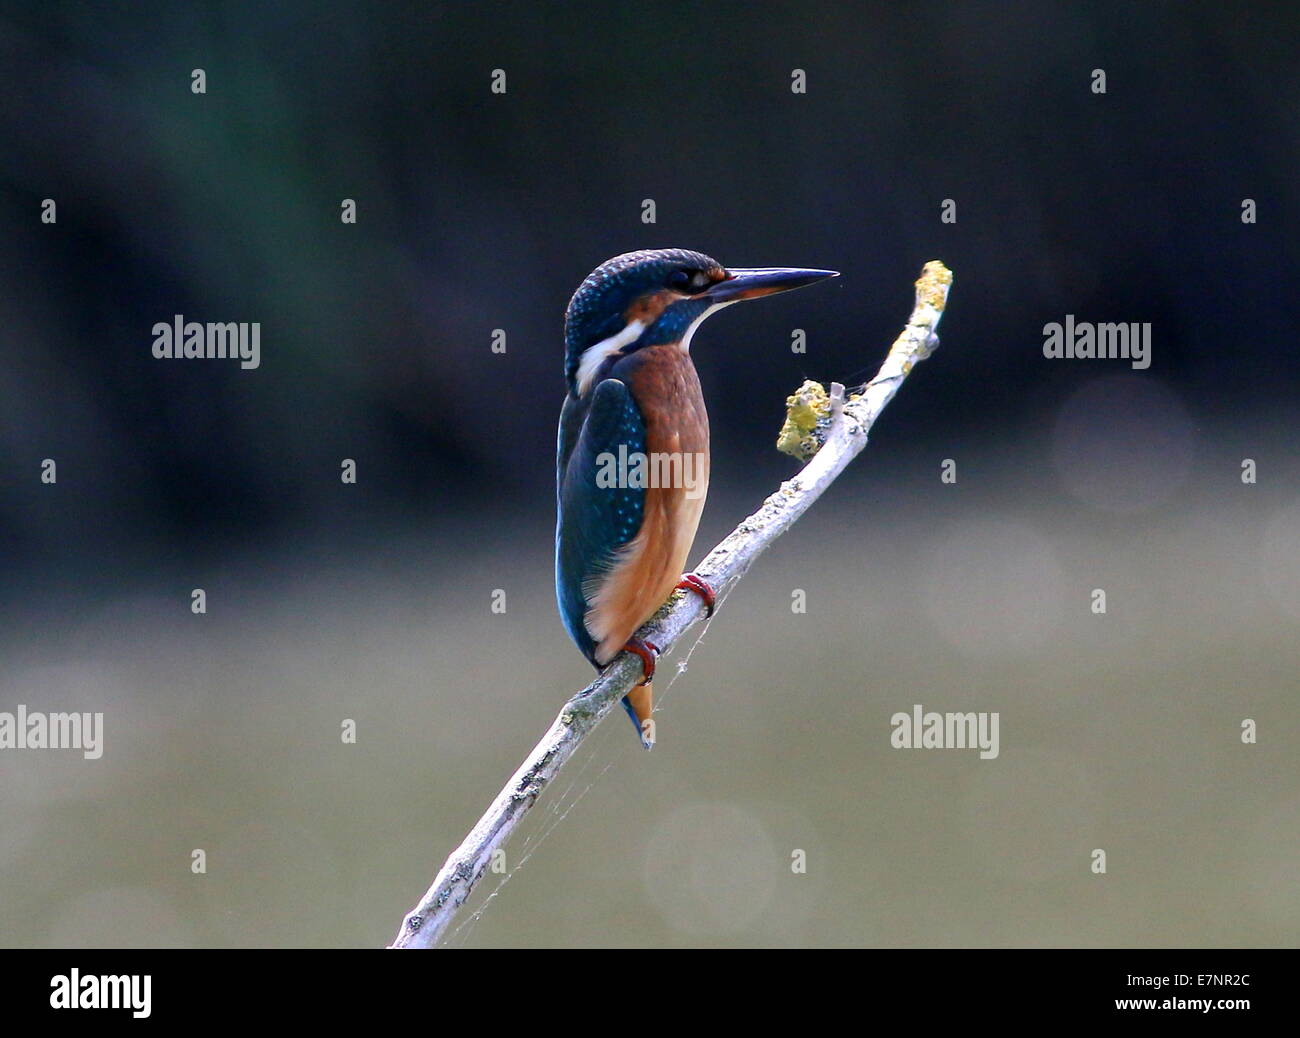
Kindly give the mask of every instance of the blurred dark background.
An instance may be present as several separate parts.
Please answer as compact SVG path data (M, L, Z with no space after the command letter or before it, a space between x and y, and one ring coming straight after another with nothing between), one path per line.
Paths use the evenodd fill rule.
M480 944L1279 943L1297 935L1296 625L1300 620L1296 303L1300 80L1295 6L1200 4L92 4L6 5L0 24L0 496L0 708L107 710L105 760L0 752L0 938L7 943L380 944L587 670L553 615L549 559L564 306L583 275L611 254L649 246L698 248L727 264L832 266L839 281L712 318L693 345L714 426L713 486L697 556L794 469L772 446L787 394L804 378L867 379L908 312L920 264L940 257L957 275L939 349L890 405L861 460L734 595L666 704L659 750L639 757L629 730L599 732L575 810L461 940ZM1003 710L1003 756L995 762L890 751L888 716L919 701L936 708ZM151 326L172 316L262 323L262 365L153 359ZM1065 317L1152 323L1153 365L1044 359L1041 327ZM1087 873L1087 852L1101 845L1124 864L1102 879ZM789 877L790 847L809 850L810 875ZM1235 734L1247 715L1267 734L1249 748ZM190 848L209 849L209 875L189 874ZM1108 617L1088 613L1092 587L1112 595ZM809 589L809 615L789 614L792 587ZM338 745L342 717L358 719L358 745ZM192 587L209 591L209 615L190 615ZM958 485L939 484L941 459L958 461ZM357 459L357 485L340 484L340 459ZM58 485L39 482L41 459L57 459ZM1259 484L1241 484L1243 457L1258 460ZM509 593L505 616L488 613L493 588ZM357 224L339 222L341 199L357 200ZM40 222L41 199L57 201L58 224ZM791 329L807 330L807 354L790 352Z

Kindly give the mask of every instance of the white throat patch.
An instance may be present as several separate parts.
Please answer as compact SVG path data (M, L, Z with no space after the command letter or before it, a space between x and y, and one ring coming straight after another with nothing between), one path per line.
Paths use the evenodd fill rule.
M632 320L619 332L587 348L582 354L575 377L579 394L586 394L597 371L608 356L637 340L645 329L645 324L640 320ZM740 300L727 300L710 306L689 325L678 345L683 352L689 352L692 337L700 324L713 313Z
M689 325L679 344L682 352L689 352L691 341L696 330L705 319L715 312L738 301L733 299L711 305Z

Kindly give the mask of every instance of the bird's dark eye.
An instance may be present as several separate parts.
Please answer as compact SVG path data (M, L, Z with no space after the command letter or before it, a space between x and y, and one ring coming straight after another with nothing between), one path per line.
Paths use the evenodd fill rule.
M673 271L669 276L668 282L670 287L679 291L690 293L698 292L709 285L708 275L704 271L679 269Z

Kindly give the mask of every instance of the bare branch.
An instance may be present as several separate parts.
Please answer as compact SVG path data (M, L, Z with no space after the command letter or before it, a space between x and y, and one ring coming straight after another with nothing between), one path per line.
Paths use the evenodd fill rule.
M812 459L708 554L695 572L713 587L720 602L739 581L757 557L796 521L865 446L869 430L918 360L928 357L937 345L936 329L945 307L953 275L941 262L930 261L917 281L915 305L908 323L891 347L877 375L845 399L844 387L834 383L829 394L817 383L807 383L790 398L788 419L779 444L783 450ZM518 770L441 869L429 890L404 920L392 948L430 948L436 944L489 865L494 851L503 846L535 802L587 735L641 678L641 660L624 652L587 688L572 697ZM673 596L639 633L666 653L689 627L703 617L703 604L697 595L684 593Z

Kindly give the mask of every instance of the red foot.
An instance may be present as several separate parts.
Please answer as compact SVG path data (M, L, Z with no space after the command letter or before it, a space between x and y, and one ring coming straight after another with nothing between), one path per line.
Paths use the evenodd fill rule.
M653 678L656 666L656 656L659 650L657 646L652 643L633 636L623 648L639 657L643 665L644 679L638 684L642 686L649 685Z
M691 591L700 596L705 606L706 612L706 618L713 615L715 608L715 594L712 588L702 579L692 572L684 575L675 588Z

